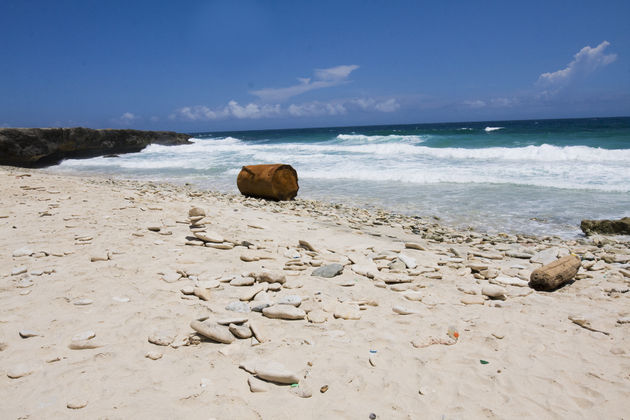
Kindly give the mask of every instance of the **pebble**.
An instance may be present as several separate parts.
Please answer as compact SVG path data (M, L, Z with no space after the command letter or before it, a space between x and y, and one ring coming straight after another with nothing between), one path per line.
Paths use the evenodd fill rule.
M261 343L266 341L267 337L265 332L262 327L259 323L254 321L250 321L249 326L250 330L251 330L254 337L257 341Z
M589 271L599 271L604 270L607 266L607 264L602 260L600 260L595 263L595 264L588 268Z
M333 314L335 318L340 318L346 320L357 320L361 319L360 309L358 305L350 304L342 304L337 306Z
M270 385L266 382L259 379L253 376L249 376L251 377L248 377L248 384L251 392L255 393L258 392L266 392L270 390Z
M545 265L549 264L557 259L558 255L558 248L551 248L538 252L530 258L530 262L537 263Z
M77 341L71 341L71 342L68 347L73 350L78 350L93 349L98 348L103 346L99 344L95 341L91 340L79 340Z
M31 256L34 252L28 248L24 247L13 251L13 257Z
M272 306L272 302L266 301L257 301L255 300L250 303L250 307L251 311L256 312L262 312L263 310L264 309L269 307Z
M258 364L256 367L256 376L261 379L282 384L291 384L298 383L300 378L298 374L288 369L283 365L277 362L269 362L264 364Z
M85 306L90 305L94 302L93 300L88 298L83 298L85 299L80 299L73 302L74 305L81 306Z
M197 281L196 284L197 287L208 289L218 288L219 287L221 283L217 280L203 280L201 281ZM194 276L189 276L189 278L193 277Z
M234 248L234 244L230 243L231 242L215 243L208 242L204 244L207 247L224 250L229 250Z
M163 357L163 354L157 351L150 351L145 354L145 357L150 359L153 360L157 360Z
M336 276L342 273L344 268L341 264L335 263L320 267L314 270L311 275L326 278L331 278Z
M225 308L226 310L231 311L242 313L249 313L251 310L247 302L235 301L233 301L228 304Z
M126 297L119 297L115 296L111 299L113 300L120 303L126 303L130 301L130 298Z
M302 309L289 305L275 305L263 309L262 311L263 315L269 318L291 320L296 320L305 319L306 313Z
M480 295L471 295L463 297L460 301L460 302L466 305L471 305L476 304L483 305L485 301L485 299Z
M239 298L240 301L251 301L258 293L263 292L264 287L260 284L258 284L244 291Z
M503 286L507 286L528 287L529 282L515 277L499 276L489 281L490 283L499 285Z
M270 285L269 283L268 290L271 291L278 291L282 289L282 284L278 283L271 283Z
M408 308L401 305L396 305L392 307L392 311L398 314L403 315L418 314L419 312L415 310L411 309Z
M157 331L152 334L147 338L150 343L162 346L167 346L171 344L174 340L176 334L171 331L160 330L162 331Z
M287 295L278 299L276 303L280 305L291 305L296 307L300 306L302 302L302 298L300 296L296 295Z
M42 335L41 334L37 332L29 330L20 330L19 333L20 336L25 339L27 338L34 337Z
M14 268L11 273L12 276L19 275L27 272L27 270L28 270L26 266L20 266Z
M177 281L182 277L181 274L176 271L172 270L168 270L161 273L162 274L161 279L168 283L172 283Z
M232 318L225 318L217 320L216 323L220 325L227 325L234 324L239 325L244 323L248 321L248 317L234 317Z
M246 339L252 337L253 334L251 330L248 326L241 326L234 324L230 324L228 328L231 333L236 337L242 339Z
M298 242L300 247L301 247L309 251L316 252L318 251L307 241L305 240L299 240Z
M398 257L405 265L407 269L413 269L417 267L417 264L415 259L411 257L401 253Z
M72 400L67 403L67 408L72 409L81 409L87 406L88 405L88 401L86 400Z
M194 293L195 287L191 286L185 286L180 289L180 290L182 294L187 295L191 295Z
M96 335L97 334L93 331L89 330L74 335L72 338L72 341L80 341L89 340L95 337Z
M215 232L210 231L207 231L203 232L193 232L194 236L201 240L205 242L216 243L222 243L224 242L224 238L222 236Z
M423 294L420 292L409 290L408 290L403 293L404 298L411 301L421 301L423 298Z
M257 256L252 254L241 254L240 257L241 260L245 262L253 262L258 261L261 259Z
M209 290L204 288L196 287L193 290L193 294L203 301L209 301L211 298L211 294Z
M201 217L202 218L206 216L205 210L199 207L191 207L188 212L189 218L197 217Z
M30 287L34 285L34 283L30 277L27 277L20 280L16 283L16 287L19 288L26 288Z
M237 276L228 283L232 286L240 287L243 286L250 286L254 284L256 280L252 277L247 277Z
M483 295L493 299L505 300L507 296L506 290L502 286L495 285L489 284L491 285L483 285L481 293Z
M228 328L207 320L202 322L203 321L194 320L190 323L190 327L197 332L205 337L217 342L228 344L232 343L234 341L234 337Z
M12 379L16 379L22 377L27 376L33 373L34 369L32 367L25 364L18 364L8 369L7 374L8 377Z
M307 318L309 322L317 324L319 323L323 323L327 321L328 317L327 313L321 309L315 309L307 313Z
M286 277L284 273L273 271L269 271L265 270L255 275L256 280L260 282L276 283L285 284L286 282Z
M413 249L422 251L426 251L425 247L417 243L410 242L406 242L408 243L405 243L405 248L409 249Z

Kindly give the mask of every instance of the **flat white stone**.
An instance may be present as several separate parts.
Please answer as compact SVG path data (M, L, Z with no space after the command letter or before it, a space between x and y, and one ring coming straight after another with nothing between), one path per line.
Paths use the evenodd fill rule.
M224 242L224 238L222 236L215 232L211 231L207 231L203 232L194 232L194 236L201 240L205 242L216 243L222 243Z
M153 360L157 360L163 357L163 354L159 352L155 351L150 351L145 354L145 357L150 359Z
M7 370L7 376L12 379L15 379L30 375L34 371L33 367L23 363L15 365Z
M266 382L259 379L253 376L249 376L251 377L248 377L248 384L250 388L250 391L254 393L259 392L266 392L270 390L270 385Z
M89 330L77 334L72 337L72 341L90 340L96 336L96 332Z
M401 305L396 305L392 307L392 311L398 314L403 315L418 314L419 312L415 310L413 310Z
M401 253L398 256L399 260L403 262L408 269L413 269L417 267L417 264L415 259L411 257Z
M481 294L489 297L495 299L505 300L507 294L506 290L502 287L497 285L490 284L482 287Z
M263 315L269 318L281 319L290 320L299 320L305 318L306 314L303 310L290 305L277 305L265 308L262 311Z
M197 332L205 337L217 342L228 344L232 343L234 341L234 337L227 327L219 325L213 322L207 320L202 322L202 321L193 320L190 324L190 327Z
M13 257L17 257L30 256L35 252L30 249L25 247L13 251Z
M297 307L302 303L302 299L300 296L296 295L285 295L287 296L280 297L277 301L276 303L280 305L291 305Z
M84 299L79 299L73 302L74 305L81 306L85 306L90 305L94 302L92 299L86 298L82 298Z
M269 362L267 363L258 365L256 368L256 376L265 380L283 384L291 384L298 383L300 379L298 374L289 370L283 365L277 362Z
M19 275L27 272L27 270L28 270L26 266L20 266L14 268L11 273L12 276Z

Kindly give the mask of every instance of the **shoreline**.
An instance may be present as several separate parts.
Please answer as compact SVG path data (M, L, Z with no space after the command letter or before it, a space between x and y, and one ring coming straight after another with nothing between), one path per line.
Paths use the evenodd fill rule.
M304 203L314 203L327 208L334 209L338 206L354 211L364 211L382 214L385 213L402 220L407 220L410 224L415 220L432 220L441 227L455 231L473 231L486 236L508 235L534 239L538 238L549 237L559 241L582 240L589 239L579 230L579 224L575 225L573 229L581 233L568 233L564 236L556 234L536 234L519 231L515 228L503 231L493 226L477 223L481 226L475 227L466 222L452 223L444 222L441 216L434 214L415 215L410 212L396 212L380 205L366 205L367 199L362 199L363 203L350 199L346 203L343 199L337 200L333 198L301 198L299 192L297 197L290 202L298 206ZM54 176L84 178L98 180L115 180L119 182L132 182L171 186L193 189L203 193L240 199L243 198L239 192L226 192L218 189L206 188L195 183L188 182L183 178L180 183L177 179L165 180L154 180L129 177L122 175L104 173L91 173L87 176L78 172L56 172L47 168L38 168L41 172ZM618 237L618 239L630 241L630 237ZM27 170L30 168L21 168ZM557 188L561 190L567 189Z
M573 240L525 235L487 234L444 226L429 217L416 217L311 200L272 202L174 184L54 174L41 170L0 167L4 200L0 204L0 304L4 308L0 316L0 390L5 396L7 417L99 417L126 418L136 415L178 418L299 418L315 415L325 418L415 418L420 411L428 417L624 417L628 398L630 246L626 240L598 236ZM537 292L525 285L533 269L571 252L583 259L575 282L553 292ZM211 321L232 320L226 345L204 338L193 321L207 317ZM297 386L264 379L276 364ZM204 225L188 219L193 206L205 211ZM311 275L321 267L342 272L330 278ZM279 310L293 314L294 321L269 316ZM267 315L251 308L267 304L272 308ZM229 328L212 324L213 331L224 334ZM232 330L251 338L235 339Z

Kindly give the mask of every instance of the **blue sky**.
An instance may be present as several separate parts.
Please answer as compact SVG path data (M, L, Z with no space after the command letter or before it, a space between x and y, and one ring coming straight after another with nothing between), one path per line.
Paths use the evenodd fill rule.
M179 2L153 1L47 1L3 0L0 5L0 126L75 126L202 131L373 124L630 115L630 1L463 1L459 2L383 1L197 1Z

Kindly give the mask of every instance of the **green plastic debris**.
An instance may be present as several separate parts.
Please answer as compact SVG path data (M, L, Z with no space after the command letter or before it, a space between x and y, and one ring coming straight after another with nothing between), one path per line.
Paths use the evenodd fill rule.
M298 384L296 383L292 384L291 383L291 387L298 387Z
M484 365L489 364L489 362L485 360L481 359L483 360L480 360L480 363Z

